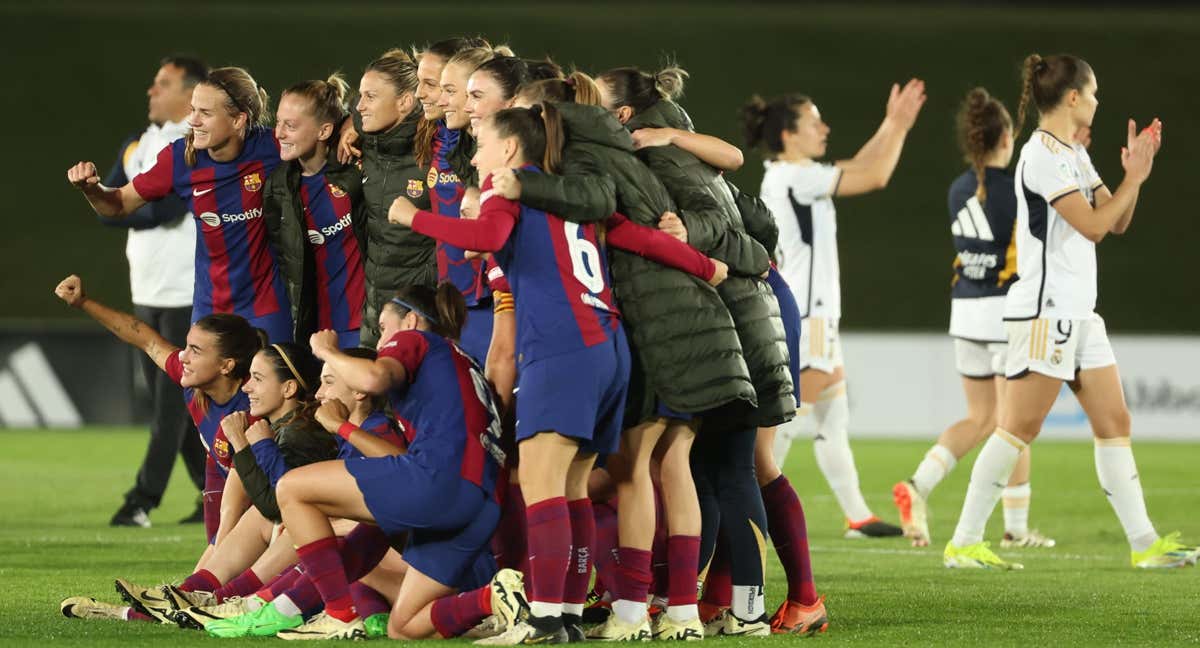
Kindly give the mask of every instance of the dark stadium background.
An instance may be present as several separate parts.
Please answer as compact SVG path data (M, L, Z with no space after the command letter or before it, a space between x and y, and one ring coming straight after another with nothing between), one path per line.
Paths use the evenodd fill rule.
M952 258L945 202L946 185L963 167L955 148L951 119L959 99L970 86L983 84L1015 109L1020 61L1027 52L1073 52L1088 59L1099 73L1099 105L1091 156L1112 188L1121 180L1119 153L1127 117L1164 119L1166 145L1143 192L1132 231L1100 245L1100 310L1112 331L1196 332L1200 316L1196 244L1200 237L1196 200L1200 99L1200 13L1190 8L1133 9L1081 3L1067 8L866 5L840 6L734 3L703 5L594 4L468 5L453 3L172 3L38 2L0 6L0 40L3 44L3 179L6 213L0 268L4 289L0 318L78 318L51 295L54 284L67 273L80 273L92 294L119 307L129 305L123 229L102 227L64 176L69 164L88 158L107 170L121 137L144 128L145 90L163 54L191 52L215 65L245 65L275 99L286 84L342 69L355 86L364 64L389 46L418 44L453 34L481 33L529 58L551 54L559 63L593 72L628 63L650 69L670 54L692 74L683 102L700 129L738 142L737 107L752 93L804 92L813 96L832 127L831 157L848 157L870 135L881 117L889 83L917 75L928 82L929 100L886 192L838 202L846 329L944 329L948 315L948 278ZM732 177L744 188L756 194L761 173L760 157L748 151L746 167Z

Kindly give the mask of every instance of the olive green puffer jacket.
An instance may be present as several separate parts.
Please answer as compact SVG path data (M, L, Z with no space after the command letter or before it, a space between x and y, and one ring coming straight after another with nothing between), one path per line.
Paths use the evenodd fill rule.
M419 168L414 157L414 138L421 111L417 109L391 130L377 134L361 134L362 152L362 184L366 214L365 280L366 299L360 336L362 346L373 347L379 335L378 319L381 308L400 287L414 285L436 286L435 241L404 226L390 224L387 217L392 202L399 196L406 196L420 209L429 209L428 188L424 185L428 169Z
M271 424L274 448L264 448L260 455L271 462L266 465L259 464L258 456L249 445L234 455L233 462L245 490L251 501L264 517L276 522L281 521L275 490L278 480L286 471L308 464L336 459L338 454L338 446L333 435L329 434L309 416L295 409ZM278 465L279 459L283 465Z
M688 230L689 243L699 250L730 265L730 277L717 289L733 317L758 400L758 425L762 427L778 425L794 417L796 408L784 329L777 300L769 286L761 278L769 268L769 256L765 247L748 233L739 206L752 211L748 216L760 231L762 215L754 211L754 200L734 191L720 172L683 149L674 146L645 147L637 153L667 188L678 207L678 213ZM633 117L625 125L630 131L648 127L668 127L691 130L690 120L679 105L664 100Z
M307 346L310 335L318 329L316 263L300 196L301 170L299 162L284 162L267 178L264 194L264 212L269 234L291 303L295 343ZM366 224L360 171L353 165L343 165L330 157L324 172L326 181L347 194L352 206L351 223L360 251L366 248Z
M668 407L679 412L697 413L740 400L753 405L756 399L730 313L714 289L704 281L615 248L610 252L613 287L639 368L632 376L627 424L653 417L655 396ZM641 225L656 227L662 213L674 207L664 185L634 156L630 134L602 108L575 104L556 104L564 120L566 141L560 175L521 173L522 202L575 222L592 222L607 218L615 209Z

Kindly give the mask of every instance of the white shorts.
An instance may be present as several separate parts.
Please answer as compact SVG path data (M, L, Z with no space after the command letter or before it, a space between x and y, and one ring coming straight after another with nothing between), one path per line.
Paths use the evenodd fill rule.
M843 359L838 328L839 319L815 317L808 317L801 320L800 355L800 370L813 369L831 374L837 367L843 366Z
M963 377L984 379L1005 374L1006 355L1007 343L985 342L955 338L954 340L956 369Z
M1009 379L1018 378L1029 372L1033 372L1066 381L1074 380L1079 371L1104 367L1116 364L1103 319L1094 312L1089 318L1077 320L1059 319L1041 319L1006 322L1009 344L1005 373Z

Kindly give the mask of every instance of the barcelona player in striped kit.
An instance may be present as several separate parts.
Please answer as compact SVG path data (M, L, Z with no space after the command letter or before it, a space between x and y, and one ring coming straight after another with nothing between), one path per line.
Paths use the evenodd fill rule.
M192 316L194 322L211 313L233 313L248 319L254 326L265 330L273 343L292 339L290 305L268 241L262 206L262 189L266 178L279 163L279 146L266 124L268 96L244 69L231 67L216 69L194 89L189 123L191 133L162 150L154 166L119 189L101 186L93 162L80 162L68 171L68 180L79 188L100 217L123 219L139 207L174 192L188 202L189 209L199 220L197 231L196 276Z

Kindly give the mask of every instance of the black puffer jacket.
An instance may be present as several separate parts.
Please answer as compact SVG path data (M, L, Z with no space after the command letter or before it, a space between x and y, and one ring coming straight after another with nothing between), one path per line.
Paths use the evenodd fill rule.
M366 299L360 336L362 346L373 347L379 335L378 319L381 308L400 287L414 285L436 286L435 241L406 227L389 223L387 215L392 202L399 196L407 196L420 209L429 209L429 198L426 183L427 169L417 167L413 148L416 129L421 114L419 108L391 130L377 134L362 134L362 184L366 214L365 280Z
M276 522L282 521L274 491L278 481L286 471L308 464L337 459L338 447L333 435L329 434L309 416L297 409L281 417L270 425L275 439L264 444L257 453L249 445L234 455L233 462L245 490L251 501L265 517Z
M615 295L641 371L635 370L631 383L627 424L652 417L655 393L669 408L682 412L700 412L737 401L753 404L755 397L732 318L716 291L704 281L621 250L611 250L611 268ZM521 173L522 202L579 223L606 219L615 209L641 225L656 227L662 213L674 207L666 189L634 155L631 138L621 125L601 107L556 103L566 126L566 143L560 175Z
M284 162L277 167L266 182L264 196L264 212L269 234L291 303L295 343L307 346L310 335L318 329L316 264L312 246L309 241L306 220L300 195L301 169L298 162ZM352 204L351 223L361 251L366 248L366 222L360 170L354 165L342 165L334 158L329 158L324 173L326 181L347 194Z
M749 210L749 219L764 237L762 218L754 199L733 190L720 172L683 149L673 146L643 148L638 154L667 188L678 207L678 213L688 230L689 243L699 250L728 264L732 275L717 288L733 317L758 400L758 426L775 426L793 418L796 410L785 335L778 303L771 289L761 278L770 265L767 249L746 231L740 207ZM647 127L668 127L691 130L691 123L681 107L669 101L661 101L627 121L625 126L631 131Z

